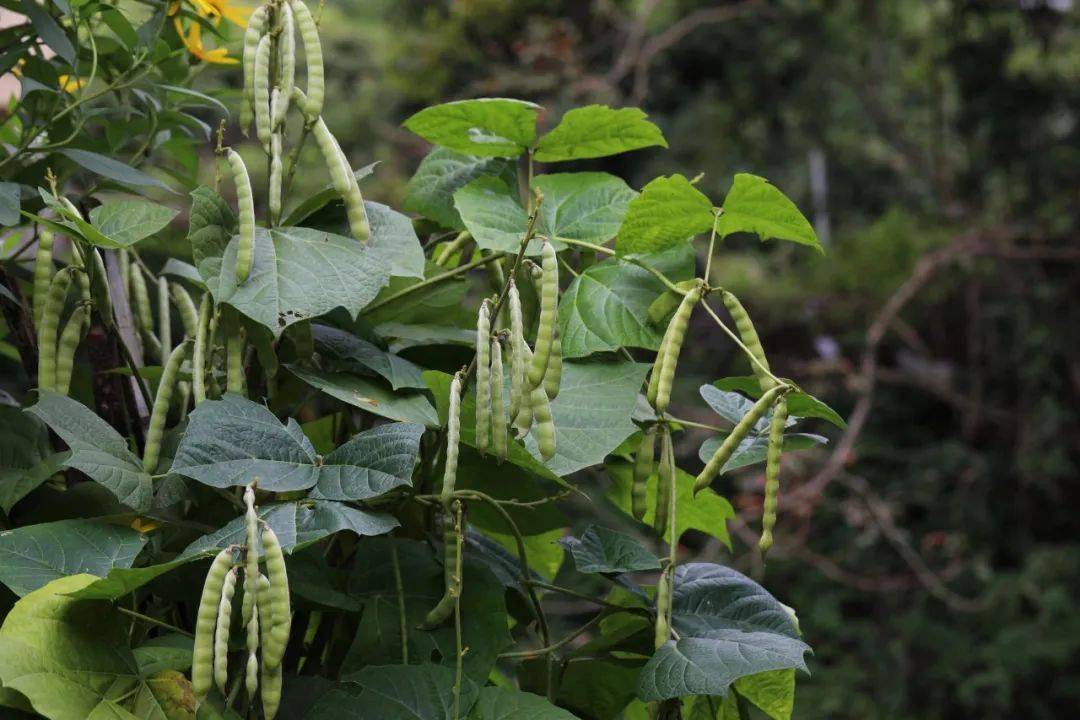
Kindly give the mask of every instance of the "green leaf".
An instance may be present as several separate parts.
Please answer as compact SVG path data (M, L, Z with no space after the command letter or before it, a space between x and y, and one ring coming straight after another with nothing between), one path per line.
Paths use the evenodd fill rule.
M137 511L147 511L152 503L152 483L150 475L143 470L141 460L129 450L125 440L115 430L88 408L72 398L50 392L40 392L38 403L27 410L48 425L71 448L71 455L63 465L79 470L108 489L123 503Z
M557 126L542 137L536 145L535 159L544 163L602 157L652 146L669 147L658 127L646 119L647 115L638 108L628 108L614 109L604 105L591 105L567 111Z
M74 65L76 58L76 51L71 41L61 27L48 11L49 5L41 5L33 0L22 0L21 6L26 15L30 20L41 39L50 49L70 64Z
M767 459L767 453L769 440L767 430L743 439L728 460L719 471L722 474L747 466L763 462ZM828 439L818 435L804 433L788 433L783 437L782 452L789 452L808 449L827 443ZM699 456L703 462L708 462L721 443L724 436L714 436L705 440L699 448Z
M801 391L790 392L786 397L788 406L789 416L795 418L812 418L823 419L841 429L846 428L846 423L840 415L824 402L809 394ZM736 376L715 381L713 385L718 389L726 392L739 391L755 399L759 398L762 394L758 380L753 376Z
M90 210L90 223L116 244L110 247L129 247L165 228L178 213L176 210L150 202L139 200L123 200L105 203Z
M452 669L437 665L384 665L367 667L358 672L343 678L359 685L363 690L363 717L372 720L452 720L455 704L453 694L455 674ZM471 680L463 678L459 701L461 713L464 717L477 699L478 687ZM351 714L330 716L336 718L357 717ZM313 712L310 717L323 717Z
M675 572L671 611L673 628L679 633L679 641L670 641L656 652L642 671L639 679L638 696L644 700L659 700L689 695L726 695L729 686L739 678L771 670L794 669L807 670L803 656L810 648L799 639L798 630L786 609L761 586L731 568L705 563L690 563L679 566Z
M424 278L425 265L424 252L410 218L382 204L373 202L364 202L371 229L371 235L367 247L389 264L391 276L398 277Z
M429 427L437 427L437 416L434 408L424 394L407 390L392 392L376 382L349 374L323 371L287 363L286 368L300 380L344 402L380 416L399 421L419 423Z
M575 716L566 711L551 704L540 696L507 688L489 686L482 688L469 716L469 720L575 720Z
M395 547L404 583L402 587L410 658L419 658L454 669L456 648L455 627L452 621L430 630L421 630L420 626L426 615L439 601L445 591L444 569L425 542L378 538L364 542L358 552L348 583L349 594L363 603L361 619L355 637L342 665L343 676L366 666L400 662L402 649L399 603L392 565L387 559ZM487 678L495 664L498 653L511 644L503 587L488 568L466 562L461 601L462 643L470 649L463 659L463 671L466 678L480 683Z
M322 367L332 370L366 375L377 374L389 382L394 390L407 389L427 389L422 377L422 368L400 356L383 350L371 343L343 330L325 325L313 324L312 329L316 350L319 354Z
M465 228L460 215L454 205L454 193L480 176L491 176L500 178L509 186L517 181L513 164L504 159L479 157L471 155L465 155L443 147L437 147L426 156L409 182L402 205L408 211L418 213L437 222L444 227L460 230Z
M758 234L761 240L776 239L787 240L812 247L824 253L812 226L795 204L765 178L745 173L735 174L734 182L723 203L723 211L717 223L717 231L721 238L738 231Z
M52 720L86 720L94 716L99 705L105 704L106 712L113 703L102 698L119 698L139 688L138 665L128 646L128 634L106 602L79 601L67 596L95 580L91 575L76 575L58 579L19 600L7 616L0 631L0 682L6 690L17 692L26 698L36 712Z
M541 174L533 179L533 187L541 191L543 196L538 222L541 233L553 239L581 240L601 244L613 238L618 232L629 204L638 195L622 179L606 173L596 172ZM523 224L519 237L526 229Z
M656 252L681 243L696 235L711 230L714 220L714 214L712 202L691 184L684 176L676 174L669 177L658 177L645 186L638 197L631 201L621 228L616 246L618 251L625 254L633 253Z
M582 357L593 353L615 351L622 347L638 347L656 350L659 346L664 331L650 322L648 316L649 307L665 290L664 284L646 270L617 258L612 258L590 266L568 285L559 303L559 316L563 353L566 358ZM648 256L642 259L672 279L690 278L694 271L694 250L689 244L683 244L659 254Z
M21 205L20 194L20 184L11 182L0 182L0 225L7 226L12 226L18 224L20 217L20 209Z
M402 125L432 143L460 152L477 156L513 158L525 151L535 138L537 113L540 107L532 103L518 100L497 98L485 98L452 102L426 108L407 119Z
M488 250L516 253L529 223L527 213L503 179L485 175L474 180L454 194L454 204L465 226L479 247ZM541 239L532 239L527 246L526 255L539 255L542 244Z
M19 596L23 596L61 577L83 573L101 577L114 567L130 567L136 556L146 543L146 537L132 529L92 520L67 520L22 527L0 533L0 580Z
M56 151L84 168L104 177L125 185L140 187L156 187L171 192L175 192L172 188L156 178L116 160L101 154L81 149L69 148L63 148Z
M561 542L572 554L577 571L584 573L597 573L616 574L646 570L655 570L660 568L659 559L631 536L601 527L590 525L582 534L580 539L573 537L564 538Z
M308 489L319 484L325 498L356 500L370 498L409 481L422 427L391 425L358 435L321 460L293 418L285 426L263 405L234 394L227 394L220 400L206 400L190 413L187 429L176 452L170 472L186 476L213 487L245 486L256 478L262 489L278 492ZM391 457L382 457L370 447L372 439L392 443L386 448Z
M772 671L743 677L735 682L735 688L739 694L759 708L772 720L790 720L793 711L795 688L795 671L790 669Z
M140 567L118 568L113 568L104 577L97 579L77 591L70 593L73 597L91 600L113 600L125 596L162 575L195 559L193 556L164 563Z
M193 652L193 639L175 632L146 640L142 645L133 649L133 653L137 661L142 676L150 676L168 670L185 671L191 668Z
M38 418L14 407L0 406L0 505L7 514L16 503L58 471L69 458L71 453L52 453L47 428Z
M676 476L676 535L681 538L688 529L698 530L718 539L730 550L731 544L727 523L736 515L729 501L708 488L694 496L693 489L694 477L679 469ZM607 467L611 481L607 494L608 498L619 508L631 517L631 500L632 466L625 462L610 462ZM651 526L655 517L658 478L655 473L647 479L647 510L642 522Z
M326 184L316 192L302 201L288 213L284 220L280 224L284 226L299 225L331 203L341 204L341 197L332 182ZM378 163L376 162L355 170L354 175L358 182L372 175Z
M188 239L192 247L193 262L205 278L206 273L201 270L204 260L219 258L223 255L230 239L236 230L237 222L235 215L230 207L219 194L202 185L191 192L192 203L189 219Z
M253 265L250 275L242 285L237 286L235 268L238 237L231 239L219 264L204 261L199 264L200 273L217 302L231 305L248 317L267 328L277 337L291 324L321 316L338 307L344 307L353 318L373 299L388 281L391 268L389 259L385 254L364 246L354 239L306 228L256 229Z

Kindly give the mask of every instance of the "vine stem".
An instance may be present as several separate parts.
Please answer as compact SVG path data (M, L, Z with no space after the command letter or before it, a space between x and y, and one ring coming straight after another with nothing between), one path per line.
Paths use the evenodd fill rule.
M184 635L190 638L194 638L194 634L166 622L120 606L116 606L116 610L143 622Z
M456 647L455 672L455 683L453 687L453 720L460 720L460 699L463 680L463 664L464 650L462 642L461 603L461 595L459 591L454 600L455 635ZM454 514L456 545L456 567L458 575L463 575L463 547L464 543L463 510L461 501L455 503ZM458 588L463 587L463 578L458 577Z
M620 611L632 613L637 612L637 608L624 607L589 595L572 589L540 581L530 579L528 582L531 586L536 587L583 600L614 611Z
M723 209L717 209L714 214L714 220L710 235L705 269L703 275L706 285L710 283L711 268L715 247L717 231L717 225Z
M716 323L748 357L752 363L765 373L769 377L775 381L778 385L791 387L791 384L774 375L746 346L735 332L729 328L711 307L706 300L703 299L701 304Z
M605 618L609 614L605 611L599 613L583 625L568 634L553 644L531 650L509 652L500 654L499 659L528 659L550 655L568 644L578 637L592 628Z
M397 596L400 631L401 635L401 646L402 664L407 665L409 661L408 642L408 629L407 625L404 590L397 547L396 543L391 543L391 559L395 585L395 591Z
M650 265L636 258L625 256L613 249L585 241L563 238L559 238L559 242L572 246L577 247L604 254L634 265L648 272L658 279L669 290L681 296L685 295L687 291L680 288L664 274Z
M366 307L363 312L367 314L372 312L412 293L461 275L473 269L487 264L503 257L505 253L498 252L482 257L448 271L409 286L381 300Z

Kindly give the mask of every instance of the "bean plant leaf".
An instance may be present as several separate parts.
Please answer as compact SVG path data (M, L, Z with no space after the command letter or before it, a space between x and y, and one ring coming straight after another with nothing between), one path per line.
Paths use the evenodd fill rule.
M740 442L736 449L719 471L722 474L766 461L769 441L767 430L763 432L752 434ZM781 452L789 452L808 449L828 443L827 438L819 435L804 433L785 433ZM724 436L714 436L704 440L699 449L699 457L706 463L720 446Z
M432 143L458 152L484 157L516 158L531 145L535 137L538 106L532 103L513 99L485 98L445 103L423 109L405 121L403 126Z
M146 537L132 529L93 520L68 520L20 527L0 533L0 580L19 596L23 596L61 577L84 573L103 577L112 567L130 567L138 553L146 543Z
M579 538L571 537L564 538L560 543L571 552L577 571L585 573L598 573L613 574L660 569L659 559L651 552L644 547L632 536L602 527L589 525Z
M411 219L407 216L381 203L364 201L371 231L371 235L364 248L388 264L392 277L422 278L425 265L424 253ZM304 226L311 229L325 231L341 237L351 237L351 230L344 205L338 197L304 219Z
M789 416L797 418L811 418L822 419L841 429L846 428L846 422L836 411L819 399L802 391L790 392L786 397L789 412ZM757 379L753 376L736 376L715 381L713 385L719 390L726 392L739 391L755 399L759 398L762 393Z
M77 401L66 396L47 391L39 392L38 403L27 410L45 422L69 447L72 453L63 466L79 470L108 489L121 502L137 511L145 511L151 507L153 489L150 475L143 470L142 461L130 451L125 440L115 430L88 408Z
M190 413L188 426L175 455L170 472L186 476L213 487L245 486L256 479L262 489L278 492L308 489L320 485L321 497L352 500L371 498L409 481L422 427L416 426L387 426L358 435L323 458L319 456L293 419L283 426L266 407L235 394L227 394L220 400L206 400ZM388 442L385 456L372 447L372 440Z
M125 185L137 187L155 187L171 192L175 192L172 188L160 180L146 173L107 156L87 150L71 148L62 148L55 151L86 169L101 176Z
M424 394L412 390L391 391L377 382L348 373L325 371L287 363L286 368L299 379L329 395L349 404L380 416L399 421L416 423L435 428L438 420L435 409Z
M491 176L501 178L508 187L517 181L513 164L504 159L461 154L444 147L437 147L426 156L407 185L403 205L406 210L420 214L437 222L445 227L464 231L465 226L454 204L454 193L480 176Z
M158 204L140 200L122 200L109 202L93 208L90 212L90 223L116 244L112 247L129 247L165 228L179 212Z
M343 678L359 685L363 690L363 717L382 720L452 720L455 704L454 696L455 674L452 669L438 665L426 664L422 665L392 665L370 666ZM463 677L458 703L462 717L466 715L478 697L478 687L473 681ZM355 717L355 715L338 715L333 717Z
M281 224L287 226L306 224L311 217L330 204L335 204L342 209L341 215L344 215L343 206L340 195L335 188L332 182L328 182L317 191L301 201L287 213ZM354 170L354 177L359 182L372 175L378 163L376 162Z
M374 373L388 381L394 390L407 389L427 389L422 377L422 368L399 355L382 350L377 346L346 331L325 325L313 324L312 332L316 350L319 354L322 367L328 370L370 375Z
M481 688L477 701L467 720L575 720L576 716L553 705L544 698L533 694L504 687L489 686Z
M659 346L664 331L650 322L648 316L649 307L665 290L664 285L648 271L618 258L613 258L590 266L570 283L559 302L559 317L563 354L567 358L582 357L593 353L615 351L622 347L638 347L656 350ZM644 257L645 261L675 281L693 276L694 252L690 244L683 244L657 254Z
M527 228L528 216L524 208L503 179L491 176L481 176L454 193L454 204L464 224L479 247L488 250L516 253ZM527 246L526 254L534 256L539 254L542 244L541 239L532 239Z
M787 240L812 247L820 252L824 252L811 225L795 204L765 178L746 173L737 173L723 204L723 211L717 222L717 231L721 238L738 231L757 234L762 240L775 239Z
M231 239L219 263L203 261L199 266L200 273L217 302L229 304L254 321L266 327L277 337L290 325L323 315L338 307L343 307L354 317L374 298L389 279L392 266L387 256L350 238L307 228L282 227L271 230L256 228L252 269L246 281L237 286L235 269L238 236Z
M714 220L713 203L682 175L675 174L669 177L658 177L645 186L638 197L631 201L621 228L616 246L619 251L626 254L635 253L656 252L683 242L696 235L711 230Z
M536 176L532 186L543 193L543 200L540 207L539 231L551 239L563 239L578 240L601 244L615 237L621 225L629 204L637 194L620 178L601 172L547 174Z
M740 678L734 684L738 694L758 707L772 720L790 720L793 711L795 690L795 669L787 669L764 672Z
M11 182L0 182L0 225L7 226L11 226L15 225L19 222L20 216L21 198L20 184Z
M668 147L667 143L658 127L647 119L647 115L638 108L628 108L614 109L604 105L591 105L567 111L557 126L540 138L536 146L535 159L542 162L553 162L603 157L651 146Z
M680 639L668 642L657 651L641 671L637 693L642 700L660 700L688 695L726 695L731 684L742 677L773 670L796 669L807 671L804 655L810 649L799 637L799 632L787 610L761 586L731 568L705 563L688 563L676 568L672 601L672 624Z
M231 237L235 233L237 222L235 215L230 207L220 195L208 187L200 186L191 193L192 203L189 217L188 238L192 248L193 262L204 279L209 271L202 270L203 261L207 259L218 259L223 255Z
M71 453L52 453L46 426L35 416L13 407L0 406L0 506L7 514L15 504L60 469Z

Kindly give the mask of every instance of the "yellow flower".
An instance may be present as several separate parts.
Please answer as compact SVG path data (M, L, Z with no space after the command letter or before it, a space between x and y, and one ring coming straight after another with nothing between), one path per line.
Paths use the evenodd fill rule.
M86 79L64 74L58 77L58 82L61 89L70 94L86 85Z
M238 60L228 56L227 49L223 47L210 49L204 47L201 37L201 24L193 21L185 31L184 22L180 16L181 0L174 0L170 6L169 13L173 18L173 24L180 39L191 54L205 62L221 64L235 64ZM241 26L245 25L252 10L249 6L232 5L231 0L186 0L200 17L208 18L217 28L223 19Z

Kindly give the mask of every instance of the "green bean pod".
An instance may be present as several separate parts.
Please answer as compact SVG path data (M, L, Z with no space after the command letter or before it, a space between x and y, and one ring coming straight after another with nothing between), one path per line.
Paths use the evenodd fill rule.
M265 654L270 631L274 621L270 598L270 583L267 577L260 573L258 579L256 601L256 610L253 616L258 618L261 645ZM259 679L257 678L254 683L248 682L247 688L249 697L253 697L259 686ZM260 677L264 671L260 670ZM262 666L265 667L265 660ZM250 676L246 679L251 680ZM248 670L250 671L250 664Z
M557 257L553 246L545 241L542 247L542 290L540 296L540 310L537 333L532 361L528 370L529 385L533 387L542 386L552 350L556 325L558 321L558 294L559 286Z
M264 637L263 657L264 669L271 670L278 667L282 660L288 639L291 623L291 604L284 555L276 535L270 526L264 523L262 537L264 554L270 586L269 597L273 621L268 636Z
M535 420L532 402L532 388L529 384L526 371L526 375L522 378L521 395L518 412L513 419L516 435L519 439L525 437L531 429ZM520 345L520 353L526 367L531 363L532 353L524 341Z
M171 308L169 285L168 280L162 275L158 280L158 337L162 345L163 358L165 353L170 353L173 349L172 337Z
M461 595L463 583L462 562L462 543L463 535L461 501L455 500L451 508L453 520L444 530L444 569L445 589L444 594L437 605L426 616L420 628L424 629L433 629L450 618Z
M245 489L243 498L246 506L245 517L245 562L244 595L242 607L242 619L246 626L255 613L257 591L260 574L259 569L259 519L254 505L255 495L253 485L249 485ZM252 639L249 634L248 641L248 649L252 651L257 648L257 636L255 648L251 646Z
M125 297L130 305L131 297L131 266L130 251L125 248L117 250L117 257L120 270L121 282L124 292Z
M245 391L245 379L243 358L245 343L243 328L237 328L227 339L226 344L227 392L243 395Z
M657 650L671 639L670 624L671 592L672 588L670 583L671 567L664 570L660 575L656 589L656 621L654 635L654 646Z
M343 199L351 231L355 238L365 244L370 237L370 227L362 195L356 178L348 161L335 138L329 130L321 116L313 127L313 132L331 177L333 186Z
M71 283L72 272L78 272L70 268L65 268L55 274L50 282L49 290L37 329L38 357L38 386L40 390L55 390L57 383L57 360L59 320Z
M141 336L148 359L163 360L163 350L161 344L154 331L154 325L152 309L149 298L149 294L144 275L139 268L134 267L131 274L132 301Z
M655 513L653 526L658 535L662 537L666 534L673 509L673 497L676 480L676 473L673 447L669 428L665 425L661 428L660 435L661 447L659 463L657 468L658 476Z
M443 244L434 260L435 264L441 267L445 267L455 254L462 252L472 241L472 237L468 231L463 231L452 240Z
M185 341L173 349L163 367L153 405L146 435L143 459L143 470L151 475L156 472L160 457L161 446L169 410L171 405L179 370L187 352L187 344Z
M509 308L510 322L509 348L511 356L510 404L509 413L511 419L516 418L520 410L525 392L524 388L527 364L527 348L524 337L524 330L523 317L520 296L515 281L511 278L507 298L507 304Z
M270 101L271 80L270 76L271 54L271 35L263 35L257 45L254 65L253 98L256 132L256 136L266 151L268 150L272 128Z
M557 325L556 326L551 351L546 372L544 376L543 385L547 396L550 400L554 400L557 396L560 390L563 367L561 334Z
M263 667L261 675L261 694L263 713L263 720L275 720L281 701L283 670L280 664L272 668Z
M722 299L729 313L734 321L742 342L753 358L750 363L753 372L756 377L763 392L769 390L777 384L769 374L769 364L759 337L755 327L744 307L735 295L725 290L722 294Z
M55 391L66 396L69 392L76 350L89 325L90 313L88 306L80 305L73 310L60 336L57 350Z
M261 5L252 12L249 18L243 39L242 62L243 66L244 86L243 99L241 105L239 122L242 131L246 137L253 117L255 68L257 52L261 38L265 33L268 14L266 5Z
M237 567L231 567L227 574L221 590L215 633L214 656L214 675L215 683L223 697L227 695L229 639L231 630L232 602L235 592L237 573Z
M226 153L236 189L238 205L238 224L239 238L237 250L235 271L237 285L241 284L248 278L253 264L254 254L254 239L255 225L254 198L249 176L242 157L230 147Z
M283 174L282 151L282 136L280 132L276 132L271 135L270 152L270 168L268 186L268 211L272 223L276 224L282 213L282 178ZM273 91L275 99L279 97L277 88Z
M307 83L305 96L302 107L303 113L309 122L313 121L321 115L324 101L325 87L322 48L317 25L308 8L301 0L291 0L291 5L304 49L306 60Z
M491 355L490 390L492 413L492 447L496 458L500 461L506 457L508 447L506 411L504 400L504 377L502 345L498 338L492 343Z
M223 549L215 558L205 580L197 615L192 664L192 683L196 701L203 702L209 692L213 682L214 666L214 636L224 583L232 565L232 548Z
M201 299L198 312L192 358L192 387L196 406L206 399L206 380L208 335L212 303L212 297L210 292L205 292Z
M176 282L171 282L170 289L172 299L177 308L186 337L196 339L199 326L199 313L190 295L183 286Z
M88 269L90 275L91 297L103 325L107 328L115 328L115 322L112 299L105 267L100 251L95 247L90 247Z
M39 228L38 242L33 271L33 287L32 296L34 319L35 326L39 324L42 311L46 303L49 292L49 286L53 272L53 252L55 237L50 230L43 226Z
M476 388L475 429L476 447L481 455L485 455L490 446L491 432L491 400L490 377L491 341L490 311L488 301L484 300L481 304L478 314L476 337Z
M280 32L277 39L279 81L274 91L279 91L280 97L276 104L271 102L273 127L277 128L283 125L285 121L295 81L296 50L294 20L293 13L288 3L281 3L279 7L280 17Z
M665 412L670 402L671 392L681 350L693 310L702 297L701 285L697 285L686 294L669 324L664 343L662 345L663 358L660 369L655 398L653 405L659 414Z
M445 456L445 463L442 487L442 498L444 502L448 502L455 488L459 451L461 418L460 413L462 380L460 372L454 375L450 388L447 434L447 444Z
M549 401L542 385L531 390L530 397L530 404L539 450L544 461L549 461L556 453L556 433Z
M247 691L249 702L253 702L257 690L259 686L259 665L257 652L253 651L248 653L245 671L245 686ZM258 616L254 615L251 621L249 621L249 628L253 623L256 636L258 635Z
M757 421L761 419L776 400L785 386L775 386L763 394L739 421L723 441L697 477L694 484L694 490L695 494L708 487L740 444L750 433Z
M184 422L187 417L192 396L191 383L185 380L177 381L176 389L177 401L177 406L179 411L178 418L178 423Z
M767 453L765 493L763 502L762 531L759 543L759 548L763 554L767 553L773 542L773 530L776 521L779 487L780 464L788 412L786 399L782 397L776 402L770 424L770 432Z
M647 510L647 487L648 479L654 472L657 425L653 424L643 432L635 457L631 489L631 507L633 516L639 521L643 519Z

